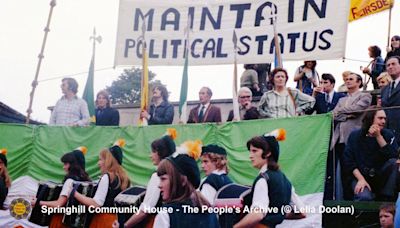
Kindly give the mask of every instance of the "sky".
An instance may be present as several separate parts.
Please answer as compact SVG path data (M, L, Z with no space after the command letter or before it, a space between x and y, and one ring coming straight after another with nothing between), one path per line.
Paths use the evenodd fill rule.
M111 85L112 81L117 79L124 68L113 68L116 38L119 0L59 0L54 9L39 76L32 109L32 119L48 123L50 116L49 106L53 106L62 95L60 87L62 77L74 77L79 83L78 96L82 95L87 76L92 50L92 43L89 39L95 26L97 34L102 36L102 43L96 45L96 55L94 87L94 93ZM31 84L34 78L47 20L50 8L50 0L2 0L0 10L0 101L26 115L29 102L29 94L32 88ZM345 59L317 61L317 70L320 74L325 73L332 73L337 80L336 87L342 84L341 74L345 69L360 73L360 66L366 66L370 60L367 49L369 45L378 45L382 50L382 57L386 56L389 10L353 22L348 25ZM203 86L209 86L213 91L215 99L232 97L231 86L233 70L233 65L221 65L217 66L194 66L189 68L189 89L188 100L198 100L198 90ZM178 101L183 67L179 66L170 66L166 67L148 67L153 72L157 74L156 79L161 80L167 87L170 92L170 101ZM400 34L400 3L396 1L392 13L391 36ZM303 63L283 61L283 66L289 71L289 79L288 86L295 87L293 80L295 69ZM243 68L239 65L239 77Z

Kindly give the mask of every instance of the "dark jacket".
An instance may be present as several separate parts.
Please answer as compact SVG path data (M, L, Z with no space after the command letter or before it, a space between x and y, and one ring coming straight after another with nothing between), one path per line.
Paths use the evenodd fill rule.
M257 107L251 107L248 111L247 109L244 115L244 119L242 120L246 120L259 119L259 113L257 109ZM234 116L233 110L232 109L229 113L227 121L228 121L228 122L233 120Z
M148 122L149 125L168 124L170 124L173 122L174 114L174 109L172 104L171 104L167 101L163 101L160 105L156 107L153 103L150 107L149 113L151 117Z
M203 120L202 123L209 122L221 122L221 112L220 108L210 104L204 114ZM198 106L192 109L191 109L187 123L199 123L198 116L200 105L200 103Z
M118 110L108 107L104 109L97 109L95 110L96 116L96 125L99 126L118 126L119 124L119 119L120 119Z
M344 169L350 173L357 168L364 175L365 175L364 171L372 168L377 169L381 168L386 161L392 158L397 158L398 154L397 149L398 149L398 145L392 132L388 129L383 129L381 133L387 143L384 147L380 147L375 137L368 137L363 134L361 129L352 132L349 137L345 150L344 155Z
M317 114L327 113L333 110L337 104L340 98L344 97L345 95L346 94L334 92L333 98L331 103L328 104L326 101L325 94L321 93L318 93L316 97L315 96L316 102L314 106L311 110L306 111L306 114L312 114L315 110Z
M390 96L389 97L390 88L390 84L384 87L381 92L382 103L382 107L387 107L400 106L400 83L399 83L392 92ZM400 144L400 108L396 108L398 109L386 109L385 111L387 118L386 124L387 128L393 130L397 140L397 143Z

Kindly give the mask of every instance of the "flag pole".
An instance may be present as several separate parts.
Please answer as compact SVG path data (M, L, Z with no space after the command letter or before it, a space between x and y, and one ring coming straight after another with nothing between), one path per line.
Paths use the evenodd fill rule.
M148 84L148 65L147 52L146 41L145 37L146 27L145 16L142 16L143 23L142 24L142 36L138 39L142 41L142 68L141 89L141 112L143 111L147 111L148 107L148 89L149 91ZM139 116L139 125L145 126L149 125L146 118L140 118Z
M391 2L390 4L389 13L388 28L388 34L387 47L390 47L390 42L391 36L390 38L391 28L391 22L392 14L392 10L394 3L395 2Z
M191 22L191 18L189 14L188 13L188 17L187 26L185 30L186 35L185 40L186 45L185 52L185 59L181 85L180 97L179 108L179 117L180 121L179 122L184 124L187 120L187 102L188 82L188 68L189 62L190 38L190 34L191 28L190 30Z
M280 44L278 35L276 27L276 24L277 16L272 13L271 13L273 25L274 33L274 37L275 51L276 57L278 61L277 60L278 66L279 67L283 67L281 55Z
M233 36L232 40L234 45L234 65L233 80L232 91L233 97L232 95L233 113L234 117L233 120L239 121L240 119L239 108L237 90L238 92L237 85L237 54L239 50L238 46L237 45L237 35L235 29L233 32Z
M36 88L38 84L38 78L40 70L42 60L44 57L44 51L47 39L48 33L50 30L50 25L51 19L53 12L53 10L56 5L56 0L51 0L50 5L50 9L46 26L44 30L45 32L42 43L42 45L40 53L38 56L38 62L36 70L35 77L31 85L32 89L30 93L30 99L27 111L26 124L29 124L30 118L32 111L33 100Z

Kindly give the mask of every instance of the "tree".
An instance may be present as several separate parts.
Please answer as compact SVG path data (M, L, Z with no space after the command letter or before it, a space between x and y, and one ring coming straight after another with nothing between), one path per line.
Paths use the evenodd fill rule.
M107 86L106 89L110 94L114 104L135 104L140 103L141 91L141 79L142 69L138 68L133 68L131 69L124 69L123 73L119 77L117 80L113 81L111 86ZM156 85L162 85L161 81L155 79L156 74L150 71L149 72L149 91ZM151 93L148 95L151 96Z

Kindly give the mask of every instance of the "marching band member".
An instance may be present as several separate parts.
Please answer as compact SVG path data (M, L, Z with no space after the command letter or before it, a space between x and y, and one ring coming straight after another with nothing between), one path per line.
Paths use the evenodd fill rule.
M93 198L87 197L76 191L73 194L76 200L87 206L104 207L110 207L114 206L114 198L122 191L129 187L130 183L129 179L125 171L122 167L122 160L123 156L121 147L125 146L125 140L120 139L111 147L107 149L104 149L100 152L99 157L98 165L103 175L99 181L97 190ZM90 225L91 228L96 227L111 227L113 223L117 218L116 214L99 213L94 215L93 219Z
M142 221L149 215L146 211L146 208L153 208L157 206L161 201L161 196L159 187L160 179L155 171L151 176L151 177L147 185L146 192L144 199L142 203L139 208L139 212L134 214L126 223L125 221L124 227L134 227ZM175 152L176 148L174 141L176 139L177 135L176 129L172 128L168 128L166 134L162 138L154 140L151 144L151 152L150 157L152 161L153 165L157 167L162 160L170 155ZM113 228L118 228L119 226L118 220L113 223ZM147 223L148 225L152 227L154 221Z
M212 213L203 212L201 208L204 206L210 206L206 199L202 196L200 192L196 191L200 184L200 173L195 159L199 159L201 152L201 141L187 141L180 146L174 154L161 161L157 170L157 174L160 178L160 184L159 186L164 204L162 210L157 214L154 225L155 228L165 228L172 227L176 228L185 227L197 228L208 227L213 228L219 227L216 215Z
M201 160L201 166L207 177L203 181L199 189L203 195L208 201L212 205L214 205L214 201L217 191L222 187L233 182L231 180L227 175L228 171L227 162L228 164L227 158L227 154L225 149L217 145L210 144L202 147Z
M63 168L66 174L63 181L63 187L61 191L60 195L58 199L54 201L39 201L40 206L55 207L61 207L66 205L69 195L73 188L73 181L89 181L90 179L88 175L85 170L85 155L87 151L87 148L82 146L83 147L79 147L71 152L64 154L61 158L61 162L63 162ZM51 218L49 228L62 228L67 227L62 222L63 214L54 214ZM32 205L36 204L36 199L33 199Z
M11 184L11 179L8 173L7 166L7 157L6 159L7 150L3 148L4 149L0 149L0 209L3 209L3 204L6 198L8 193L8 189L10 188Z
M277 129L271 133L251 138L247 143L247 147L250 153L250 159L254 167L260 170L259 174L253 183L251 191L252 203L251 208L251 212L248 214L236 224L234 226L235 228L244 227L267 227L271 228L283 222L285 216L281 212L281 206L290 205L290 202L294 203L298 208L302 208L302 203L294 190L290 182L286 177L279 169L278 161L279 155L279 144L277 140L285 140L285 129ZM280 208L278 213L266 213L268 207ZM305 214L300 214L297 218L304 218Z

